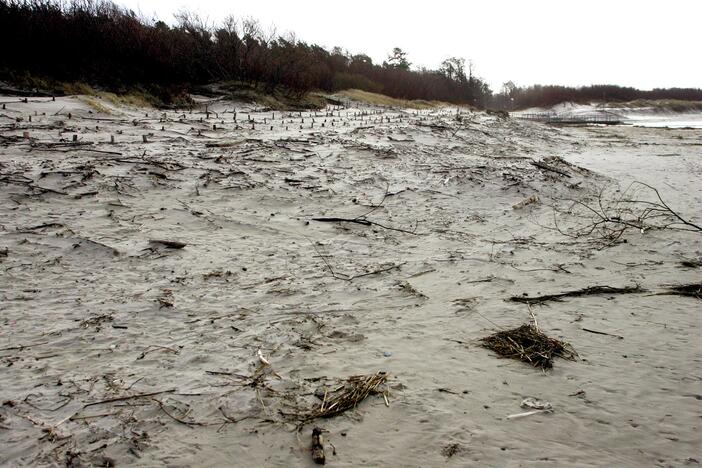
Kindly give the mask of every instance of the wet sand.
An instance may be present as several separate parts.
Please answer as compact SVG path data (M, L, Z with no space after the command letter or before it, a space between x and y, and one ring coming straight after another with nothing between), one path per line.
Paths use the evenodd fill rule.
M0 111L0 286L1 308L0 463L9 466L120 465L147 466L313 466L309 450L312 426L324 427L328 466L680 466L701 461L700 299L656 294L669 285L701 281L701 268L681 266L680 261L702 259L702 234L675 230L629 231L611 245L594 236L571 238L554 229L554 206L568 206L569 200L594 200L599 191L639 180L657 187L671 207L699 224L702 195L702 131L621 127L559 128L463 111L458 123L455 108L422 111L376 108L357 103L310 113L282 113L219 100L192 112L126 108L103 102L110 114L99 113L80 97L29 99L28 104L3 96L7 109ZM557 359L548 373L498 356L478 344L480 337L530 321L529 307L507 300L510 296L548 294L596 285L627 286L636 284L649 290L646 294L576 297L531 308L544 332L571 343L581 358L574 362ZM352 411L297 428L290 408L317 404L318 377L339 378L388 371L388 402L374 394ZM507 420L529 396L550 402L554 412ZM247 380L261 365L259 354L271 364L259 386ZM530 164L543 159L568 177ZM320 216L373 222L316 222ZM176 250L154 240L180 241L188 245ZM516 209L512 207L534 194L539 201ZM142 394L155 395L104 402Z

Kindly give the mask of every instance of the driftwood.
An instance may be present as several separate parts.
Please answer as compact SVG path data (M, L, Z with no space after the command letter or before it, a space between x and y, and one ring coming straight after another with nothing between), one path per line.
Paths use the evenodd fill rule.
M320 222L351 223L366 226L376 226L388 230L400 232L413 235L416 235L416 225L413 231L386 226L376 222L368 220L366 217L381 207L387 198L387 197L395 195L402 192L389 193L389 183L386 187L382 200L377 205L373 205L370 210L363 214L354 218L328 217L322 217L312 218L312 221Z
M670 229L697 232L702 232L702 225L685 218L673 209L666 203L657 189L647 184L640 182L633 182L619 195L611 199L605 196L605 186L601 189L596 199L589 202L572 199L563 200L573 204L566 210L554 206L554 227L548 229L553 229L564 235L573 238L577 238L594 236L609 246L620 240L624 233L629 230L636 230L643 234L647 231L657 229ZM561 228L556 213L564 214L573 219L579 218L586 221L569 228ZM643 188L655 196L656 201L634 198ZM576 207L582 208L580 214L572 210Z
M579 297L591 295L618 294L626 294L647 292L638 285L634 286L620 288L607 286L594 286L585 288L556 294L552 294L533 297L525 296L512 296L509 300L513 302L517 302L529 304L537 304L549 301L559 301L563 298L570 297Z
M148 243L159 244L166 246L164 247L175 249L181 249L188 245L187 243L179 241L167 240L155 239L151 239Z
M530 163L534 166L543 170L549 171L569 178L572 176L571 175L567 173L546 164L538 161L531 161Z
M315 463L318 464L324 465L326 461L325 456L323 442L322 428L316 427L312 430L312 443L311 448L312 458Z

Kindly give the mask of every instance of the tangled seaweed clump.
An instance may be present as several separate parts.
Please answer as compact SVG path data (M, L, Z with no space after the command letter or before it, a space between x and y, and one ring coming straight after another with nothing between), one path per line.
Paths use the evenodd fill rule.
M533 324L525 324L514 329L501 331L480 340L483 347L493 350L501 356L520 360L528 363L537 368L548 369L553 368L553 358L557 356L569 360L575 360L577 354L570 344L547 336Z

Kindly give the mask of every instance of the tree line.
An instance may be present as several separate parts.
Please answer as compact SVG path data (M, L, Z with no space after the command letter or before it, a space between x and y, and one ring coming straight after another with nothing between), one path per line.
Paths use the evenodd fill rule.
M447 58L437 70L412 69L406 52L396 46L383 63L377 64L366 54L352 54L337 47L331 50L299 40L293 34L281 35L266 32L255 20L229 17L215 26L188 12L178 14L174 25L144 18L107 0L0 0L0 40L5 46L0 64L0 79L18 82L24 75L68 82L83 82L116 91L137 87L159 92L165 100L198 85L219 81L238 81L263 87L267 92L284 90L294 95L316 90L329 92L353 88L385 94L394 98L434 100L510 110L535 106L548 106L565 101L660 99L702 100L702 89L666 89L647 91L615 86L594 86L579 88L556 86L517 87L511 82L505 84L500 93L493 93L484 80L475 75L472 63L456 57Z
M536 107L550 107L563 102L585 103L598 102L628 102L636 100L663 100L702 101L702 89L692 88L658 88L651 90L641 90L631 87L625 87L613 85L595 85L579 87L571 87L552 85L535 85L527 87L518 87L512 82L508 82L503 85L501 92L492 96L490 106L505 110L515 110Z
M461 75L447 75L440 70L411 70L402 49L396 49L384 64L374 64L369 56L361 54L354 55L337 48L331 50L299 40L291 34L283 36L265 32L255 20L228 17L218 25L210 25L194 14L179 13L173 26L157 20L149 20L106 0L0 0L0 41L6 45L0 72L5 79L25 73L62 81L80 81L113 89L134 86L153 86L174 89L217 81L236 80L263 85L269 91L282 87L292 93L302 93L313 90L331 91L353 88L382 93L396 98L433 100L480 105L485 105L490 95L489 87L477 77Z

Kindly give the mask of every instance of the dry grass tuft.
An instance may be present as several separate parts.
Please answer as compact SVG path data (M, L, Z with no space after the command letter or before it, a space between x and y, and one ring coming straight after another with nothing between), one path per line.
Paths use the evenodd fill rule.
M356 89L351 89L338 92L336 95L350 99L374 105L393 107L398 107L416 109L430 109L448 106L451 104L439 101L409 100L397 99L384 95Z
M99 97L115 105L121 105L139 108L149 108L153 106L153 100L154 98L143 93L137 92L131 92L124 94L117 95L117 94L109 92L99 92Z
M112 110L103 105L98 99L98 98L94 96L84 95L79 95L78 98L81 101L85 103L97 113L106 114L110 115L113 114Z

